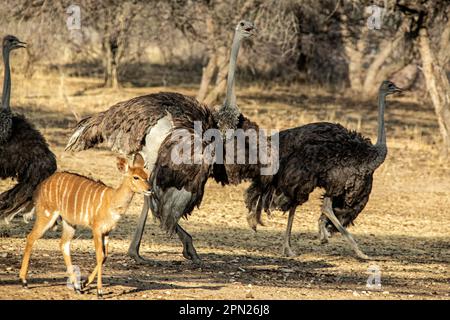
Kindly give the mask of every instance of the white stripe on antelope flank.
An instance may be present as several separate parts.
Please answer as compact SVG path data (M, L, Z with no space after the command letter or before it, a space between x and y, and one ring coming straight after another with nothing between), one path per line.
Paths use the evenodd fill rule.
M73 206L74 214L74 221L77 221L77 215L78 211L77 207L78 201L78 197L79 191L80 191L83 184L87 182L87 180L86 180L82 179L84 180L78 185L78 188L76 192L75 191L74 200L74 208ZM82 208L83 204L81 201L81 206Z
M71 214L68 211L70 202L69 204L70 195L72 194L72 190L74 189L75 183L73 183L74 178L73 176L71 180L72 182L71 184L69 180L69 186L67 195L65 200L66 208L65 210L66 214ZM69 190L70 187L70 192Z
M55 203L56 203L57 197L57 186L59 179L55 180L57 181L52 181L55 179L52 179L50 189L50 200Z
M106 187L105 187L101 194L101 195L98 206L97 207L95 212L95 216L97 215L98 211L102 205L103 201L103 198L105 193L107 189Z
M88 200L88 208L90 208L91 209L87 211L86 218L86 224L88 224L92 221L93 213L93 204L95 204L95 202L97 194L101 187L101 185L96 185L94 186L94 190L92 193L91 191L91 195Z
M87 208L87 201L86 201L89 196L90 185L90 181L89 180L87 186L83 189L82 196L81 200L82 198L80 209L80 215L79 219L80 223L84 220L84 216L86 211L85 208Z
M47 184L48 197L46 198L50 201L53 202L51 189L52 189L51 187L53 180L54 179L50 179Z
M92 191L92 186L91 184L86 188L85 193L87 193L87 197L84 198L81 209L83 209L83 204L85 205L84 208L85 209L80 212L82 212L82 216L80 216L80 220L85 224L87 224L89 221L88 215L90 207L90 200L92 196L93 190Z
M63 175L64 178L63 182L61 186L61 194L59 196L60 200L60 204L59 208L62 208L64 203L64 196L66 192L66 190L68 186L68 181L70 181L70 176L67 175Z
M61 196L61 192L60 190L64 181L65 176L63 174L60 179L58 179L56 187L56 191L57 201L56 205L57 205L59 209L61 204L61 199L60 194Z
M80 222L83 221L83 216L84 212L83 207L84 209L84 204L86 200L86 193L88 193L89 187L89 181L87 181L87 185L86 188L83 189L82 187L80 195L81 199L80 206L80 211L79 209L80 215L79 220ZM80 186L84 184L80 183Z
M66 212L66 210L64 210L64 205L66 205L67 207L66 201L66 197L68 190L68 189L70 185L70 180L71 180L69 175L67 175L67 178L65 182L65 186L62 186L62 187L64 191L62 195L61 196L61 207L60 207L62 212Z

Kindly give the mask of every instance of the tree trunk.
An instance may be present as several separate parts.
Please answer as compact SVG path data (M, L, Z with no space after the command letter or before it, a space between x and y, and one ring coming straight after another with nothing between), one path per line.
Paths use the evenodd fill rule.
M450 59L450 19L448 19L447 23L441 36L440 45L439 44L440 49L438 55L438 59L439 65L445 68Z
M422 66L428 92L433 103L438 120L440 132L443 140L443 145L442 152L444 157L448 157L450 149L450 85L444 68L440 66L431 47L427 27L422 27L419 32L419 49L422 61Z
M226 89L226 85L228 72L228 51L227 47L223 46L218 49L216 63L218 69L215 86L213 90L208 94L204 100L204 104L211 105L217 102L220 96L223 95Z
M382 66L392 53L397 47L404 38L407 26L409 25L409 19L405 18L402 23L395 35L393 39L390 39L382 42L379 48L382 48L370 65L367 71L363 86L363 91L366 95L371 96L375 95L379 86L379 83L391 74L392 71L398 71L404 66L403 62L396 63L395 66L391 66L382 70Z
M202 73L202 77L199 89L196 97L198 101L202 102L205 100L210 84L212 81L216 68L216 63L217 57L215 53L211 53L209 59L207 66L203 67Z
M360 37L356 40L356 44L352 42L353 37L348 24L350 23L347 16L343 13L341 14L342 20L340 25L344 50L346 54L348 63L348 76L350 84L351 89L358 92L361 92L363 87L362 79L363 69L363 55L365 43L367 39L368 28L364 26L360 31Z
M105 62L104 60L105 68L105 78L104 87L116 88L115 89L120 87L117 70L118 66L118 54L117 56L118 49L118 45L116 40L110 36L106 36L104 41L103 46L105 54Z
M218 54L216 48L215 41L216 43L214 20L211 13L208 7L207 11L206 22L206 31L207 37L209 58L208 63L202 70L202 77L199 89L197 95L197 99L201 102L205 102L205 99L208 93L209 87L211 83L217 68L217 62Z

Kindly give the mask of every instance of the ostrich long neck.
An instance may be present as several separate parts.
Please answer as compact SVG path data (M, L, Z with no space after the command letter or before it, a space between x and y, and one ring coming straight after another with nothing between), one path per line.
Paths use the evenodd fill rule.
M9 52L10 51L3 47L4 74L3 92L2 95L2 106L3 110L8 111L10 110L10 96L11 86L10 71L9 56Z
M371 164L371 168L374 169L378 168L384 161L386 157L387 153L386 135L385 128L384 119L384 115L386 99L386 93L380 90L378 97L378 135L376 144L374 146L377 152L377 155L374 160Z
M379 108L378 113L378 136L376 145L386 147L386 136L384 120L384 116L386 99L386 94L383 92L379 92L378 101Z
M230 108L237 109L236 101L236 97L234 87L236 64L237 59L241 43L241 38L236 31L233 41L229 65L229 69L227 81L227 89L226 96L223 108Z

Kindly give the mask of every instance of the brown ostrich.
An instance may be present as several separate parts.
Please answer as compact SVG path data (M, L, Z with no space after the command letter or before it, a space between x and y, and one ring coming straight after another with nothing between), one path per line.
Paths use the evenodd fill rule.
M237 183L252 176L256 170L257 165L224 165L203 161L199 164L175 164L170 156L177 142L172 138L173 134L185 130L195 137L194 122L199 121L203 132L209 129L217 129L224 133L227 129L248 128L258 129L257 125L243 116L237 106L234 91L234 77L237 57L242 40L251 36L254 30L253 22L240 21L236 27L230 60L230 67L227 82L227 96L224 104L217 112L192 98L176 93L165 92L138 97L116 104L105 111L86 118L78 123L67 145L66 150L77 151L88 149L104 142L113 150L128 155L139 151L145 159L147 168L152 172L150 180L154 194L145 197L144 204L137 228L129 249L129 255L139 262L146 262L139 254L139 248L146 221L149 207L153 214L161 223L162 228L170 233L176 233L183 244L183 256L197 263L201 262L192 242L192 237L177 223L181 217L187 218L196 206L200 205L204 192L205 182L211 177L222 184ZM203 150L216 142L203 140L202 144Z
M31 201L33 193L38 184L52 174L57 168L55 156L50 150L44 138L24 116L11 113L10 105L11 87L10 64L10 51L20 48L23 48L26 44L13 36L9 35L3 38L4 81L3 85L2 104L0 112L0 179L12 178L17 180L17 184L11 189L0 194L0 218L5 219L7 223L17 214L31 208Z

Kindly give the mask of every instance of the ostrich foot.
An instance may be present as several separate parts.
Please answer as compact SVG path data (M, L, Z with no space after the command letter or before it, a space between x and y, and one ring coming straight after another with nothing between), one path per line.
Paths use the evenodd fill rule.
M290 245L284 245L283 248L282 253L283 251L283 256L288 257L292 257L297 256L296 252L291 249Z
M201 266L202 264L203 266L203 262L196 252L195 248L191 247L192 248L184 247L182 253L184 258L188 260L191 260L193 264Z
M330 234L329 233L326 229L320 229L319 234L319 239L321 244L327 244L329 241Z
M137 263L141 265L162 266L160 265L162 264L153 260L147 259L142 257L137 251L129 250L128 253L129 256Z
M319 239L321 244L325 244L329 242L329 238L331 235L329 231L327 230L326 225L326 219L322 219L321 217L318 222L319 231L318 236L319 234Z
M363 260L371 260L372 258L365 254L361 251L357 252L356 253L358 257L359 258Z

